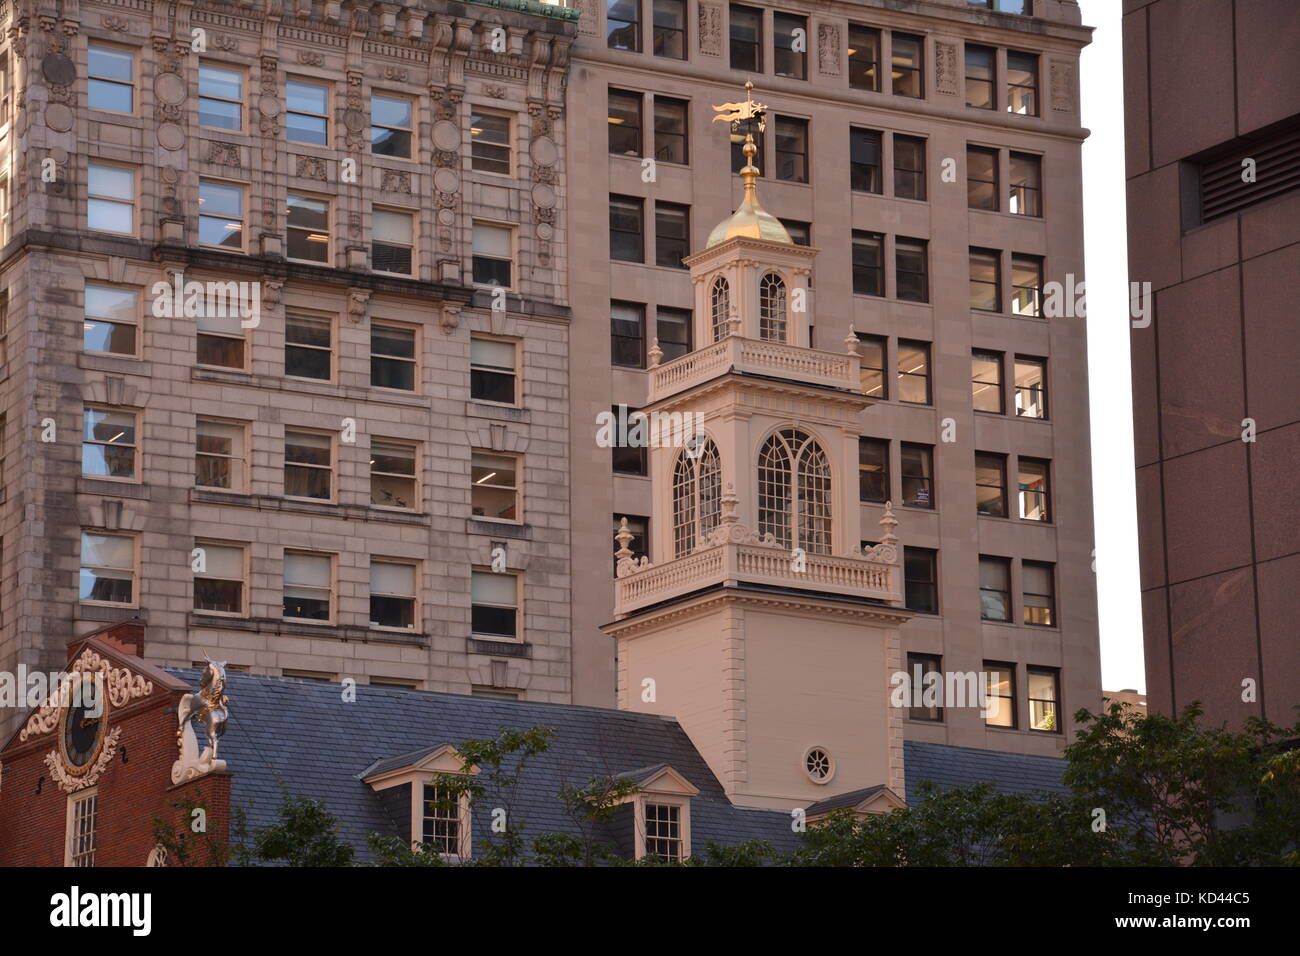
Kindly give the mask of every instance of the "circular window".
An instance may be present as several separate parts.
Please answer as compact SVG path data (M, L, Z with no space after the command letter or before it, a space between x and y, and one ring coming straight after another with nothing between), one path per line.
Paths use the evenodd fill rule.
M804 756L804 769L814 783L823 784L829 783L834 774L834 763L827 750L820 747L811 747Z

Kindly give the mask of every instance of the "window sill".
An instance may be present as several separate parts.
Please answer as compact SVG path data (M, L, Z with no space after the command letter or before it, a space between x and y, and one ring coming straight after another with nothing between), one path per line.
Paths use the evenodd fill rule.
M485 402L471 398L466 404L465 414L469 417L476 417L488 419L523 423L527 424L530 420L529 410L525 407Z
M78 367L88 370L143 375L148 376L152 374L151 364L139 356L116 355L111 353L83 352L78 355Z
M77 490L78 494L91 494L109 497L120 497L146 500L150 500L150 489L148 485L137 481L115 480L83 476L79 476Z
M226 617L191 611L188 618L189 626L315 638L324 638L365 643L391 643L427 647L431 642L428 635L417 631L401 631L305 620L276 618Z
M467 520L466 533L505 537L522 540L531 540L531 526L525 523L504 522L472 516Z
M250 508L262 511L273 511L333 517L342 520L373 521L409 525L428 525L429 516L421 512L410 512L365 505L356 505L322 502L269 495L250 494L203 488L191 488L189 497L191 504L206 503Z
M322 380L301 379L270 375L255 374L240 370L210 366L195 365L191 369L191 380L236 385L336 398L363 403L398 405L429 408L432 400L413 392L385 389L372 386L361 386L327 383Z
M474 654L528 658L532 657L531 644L521 641L515 642L475 636L471 635L468 639L468 652Z
M103 604L98 604L83 602L79 602L77 606L76 617L81 620L108 623L115 623L134 620L138 620L143 623L148 623L148 610L136 606Z

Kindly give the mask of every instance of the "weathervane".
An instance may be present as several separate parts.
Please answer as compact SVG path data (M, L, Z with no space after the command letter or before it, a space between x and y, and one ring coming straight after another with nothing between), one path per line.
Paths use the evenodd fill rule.
M717 114L713 117L713 121L726 121L731 123L733 131L740 132L741 124L751 120L757 120L757 127L760 132L765 131L765 116L768 106L754 101L752 97L753 81L747 81L745 85L747 97L745 102L730 102L719 105L711 106Z

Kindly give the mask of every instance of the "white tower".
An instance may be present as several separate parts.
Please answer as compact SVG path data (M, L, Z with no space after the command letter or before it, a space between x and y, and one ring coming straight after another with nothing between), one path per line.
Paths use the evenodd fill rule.
M882 785L903 793L902 714L889 705L891 674L902 669L898 626L911 616L902 606L900 553L887 507L876 547L861 553L857 485L859 416L872 401L861 392L856 338L850 333L844 353L810 349L811 299L808 280L817 249L795 246L783 226L759 204L752 132L745 145L744 198L738 209L713 230L705 249L686 258L696 290L695 351L660 366L657 345L651 352L648 416L652 443L649 457L654 493L650 543L656 565L629 552L630 533L621 532L614 621L604 629L618 640L619 707L677 717L736 804L796 808L839 793ZM727 116L735 123L761 121L763 107L750 98ZM694 433L679 424L702 419L704 435L683 443L670 439Z

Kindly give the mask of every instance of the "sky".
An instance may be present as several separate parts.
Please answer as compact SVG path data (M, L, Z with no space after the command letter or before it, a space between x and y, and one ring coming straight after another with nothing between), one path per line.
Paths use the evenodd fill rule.
M1083 190L1090 383L1097 586L1103 686L1107 691L1132 688L1145 692L1137 546L1129 349L1127 248L1125 195L1121 21L1122 4L1117 0L1079 0L1084 24L1095 28L1091 43L1082 53L1080 90L1083 125L1091 131L1083 147Z

